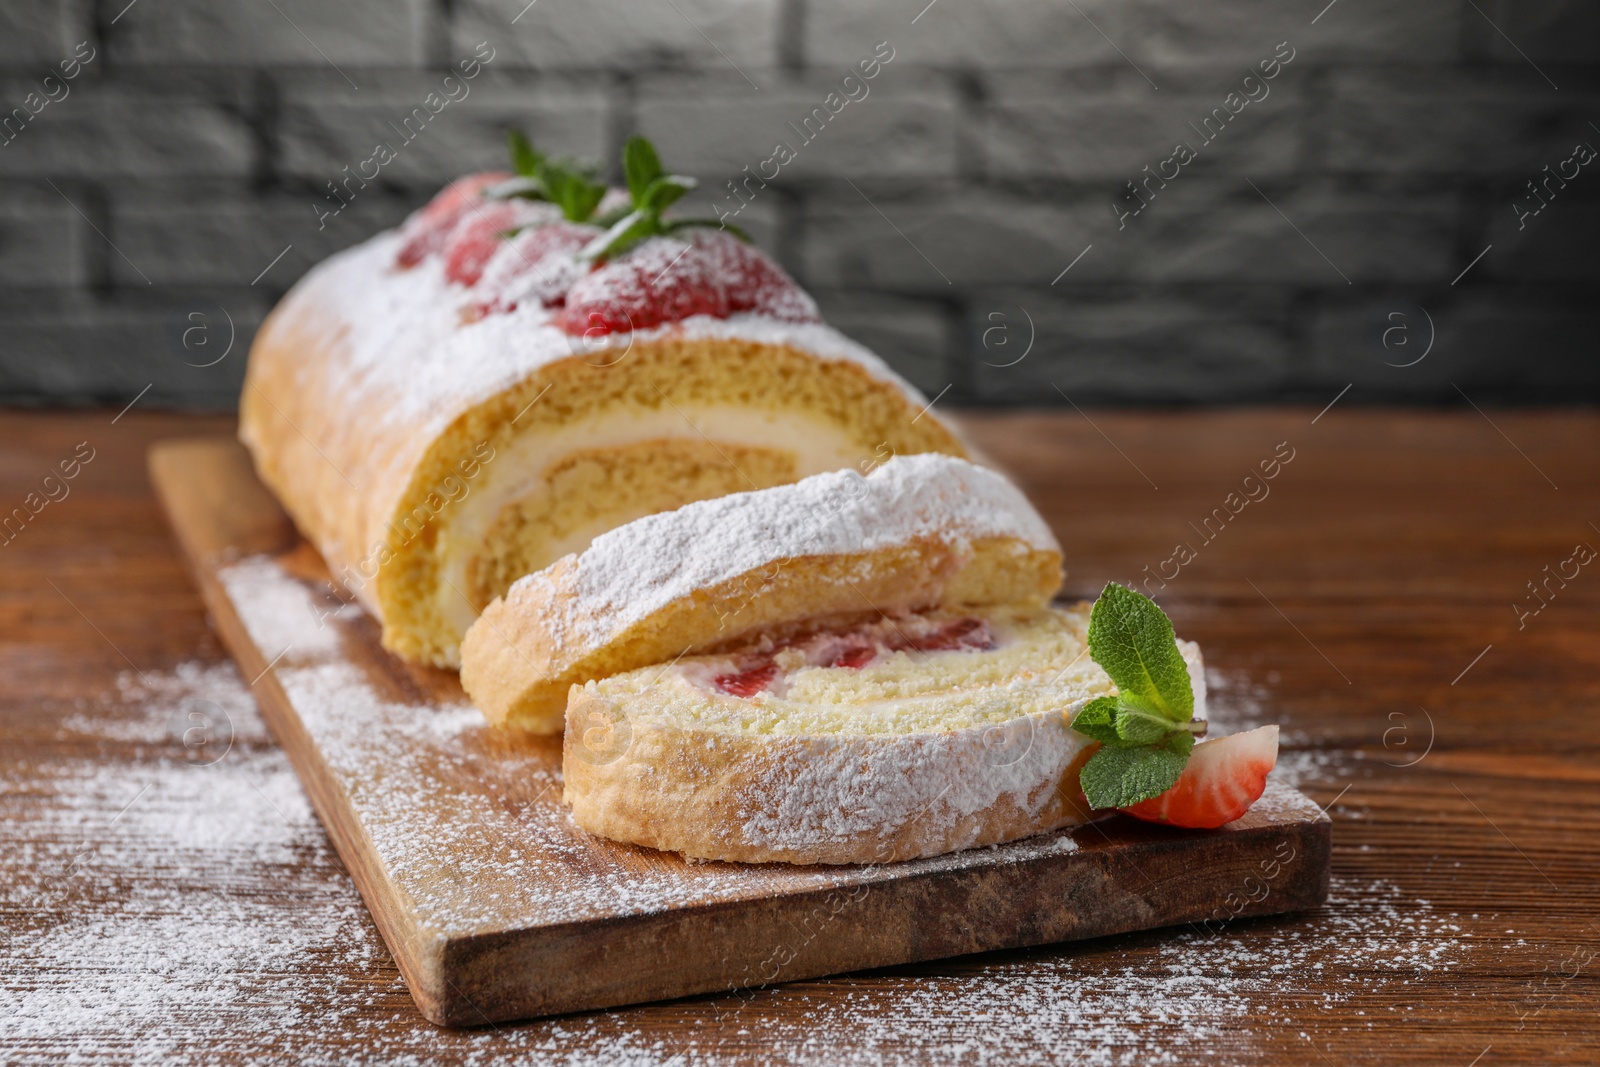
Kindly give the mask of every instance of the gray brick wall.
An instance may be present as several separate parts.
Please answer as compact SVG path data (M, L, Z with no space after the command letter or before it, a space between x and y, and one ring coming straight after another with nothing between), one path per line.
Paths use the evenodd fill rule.
M827 316L949 402L1011 404L1321 401L1353 382L1352 399L1459 403L1458 385L1483 401L1599 400L1600 159L1584 167L1520 225L1512 205L1581 141L1600 147L1600 8L1573 0L934 0L386 0L10 0L0 13L0 402L128 402L225 408L234 401L252 331L288 285L319 259L399 220L457 172L500 164L502 129L515 122L553 151L612 161L632 131L656 138L670 164L704 181L685 208L704 213L730 195L725 185L788 141L799 154L738 218L816 294ZM465 98L449 105L336 217L323 195L482 42L494 51ZM803 145L792 129L882 41L895 50L867 90ZM1428 359L1399 368L1422 347L1384 349L1384 331L1400 320L1420 343L1433 322ZM1269 82L1244 82L1283 42L1294 54ZM1173 152L1180 139L1198 149L1173 178L1149 178ZM1220 107L1227 123L1206 142L1197 128Z

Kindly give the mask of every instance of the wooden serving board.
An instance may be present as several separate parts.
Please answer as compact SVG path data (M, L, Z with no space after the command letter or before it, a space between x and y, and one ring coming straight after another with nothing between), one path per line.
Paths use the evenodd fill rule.
M375 621L342 600L317 553L303 541L232 439L210 438L159 443L149 456L154 482L215 622L296 770L425 1016L436 1023L465 1026L744 987L935 958L1183 924L1215 931L1232 918L1308 909L1327 897L1331 823L1313 801L1277 785L1246 816L1219 831L1190 833L1118 817L1009 845L896 864L857 867L703 864L591 837L573 825L561 803L560 743L487 728L450 672L407 666L381 650Z

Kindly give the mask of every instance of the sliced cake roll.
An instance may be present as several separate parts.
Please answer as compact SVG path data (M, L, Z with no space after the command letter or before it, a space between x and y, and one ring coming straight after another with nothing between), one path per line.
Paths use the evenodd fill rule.
M791 483L818 472L871 466L893 455L967 452L923 397L870 352L822 323L812 300L769 258L728 231L684 228L629 208L629 194L602 191L560 204L508 194L505 174L460 179L402 226L327 260L298 283L263 324L252 350L241 402L241 434L260 473L336 576L382 622L384 647L410 660L454 667L466 627L515 579L580 550L609 528L696 500ZM627 231L615 235L604 223L620 211Z
M546 727L563 710L565 797L579 826L597 835L702 859L804 863L881 863L1011 840L1083 821L1089 816L1076 776L1095 745L1067 725L1077 710L1116 688L1086 652L1089 606L1048 607L1061 577L1059 548L1042 520L1004 477L956 458L928 455L892 459L865 476L850 471L814 476L797 484L700 502L629 524L596 539L586 551L521 580L472 627L463 646L463 685L492 720ZM1204 716L1204 680L1198 648L1183 642L1199 718Z
M1089 604L1069 609L997 607L976 611L938 610L885 617L852 627L831 626L788 638L765 637L718 655L686 657L574 687L568 709L564 767L565 796L579 825L597 835L703 859L827 864L888 862L999 843L1087 821L1089 810L1076 777L1095 745L1067 726L1073 712L1114 687L1084 652Z
M893 458L864 475L850 469L812 476L792 485L703 501L624 525L597 538L586 550L516 582L470 631L463 645L462 686L492 721L558 733L572 684L728 645L749 635L834 621L842 624L936 607L1043 606L1060 585L1062 556L1051 532L1019 490L1000 474L953 457L928 454Z

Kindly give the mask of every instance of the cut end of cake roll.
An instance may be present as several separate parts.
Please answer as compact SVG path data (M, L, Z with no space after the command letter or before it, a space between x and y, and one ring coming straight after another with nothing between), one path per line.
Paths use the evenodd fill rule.
M1061 553L1052 533L1018 489L1001 475L955 457L930 454L893 457L864 475L853 469L814 475L795 484L701 501L619 527L597 538L586 550L519 580L470 627L462 646L462 685L490 721L546 732L560 731L571 685L737 643L752 633L802 630L936 608L959 610L1009 605L1042 608L1061 582Z
M458 667L460 639L478 614L516 580L586 546L608 529L698 500L795 482L818 472L878 465L891 456L932 452L966 455L966 447L917 392L868 351L822 323L810 298L771 260L728 234L708 231L651 239L599 265L580 254L600 228L564 220L551 203L484 199L499 174L462 179L400 228L331 258L304 277L265 322L253 347L241 402L241 434L263 479L326 559L331 574L379 619L384 647L410 661Z
M773 638L770 634L719 654L684 658L574 687L567 707L564 760L565 797L579 826L600 836L705 860L831 864L891 862L1009 841L1084 822L1091 814L1078 786L1078 772L1097 746L1067 724L1088 701L1115 691L1110 679L1085 653L1089 603L1066 609L1011 607L975 612L921 612ZM1204 716L1204 676L1198 648L1183 642L1200 718Z

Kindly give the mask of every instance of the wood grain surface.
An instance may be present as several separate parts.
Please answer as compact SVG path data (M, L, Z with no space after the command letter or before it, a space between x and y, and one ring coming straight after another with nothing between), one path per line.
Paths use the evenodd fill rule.
M1183 541L1196 550L1158 594L1180 629L1205 645L1216 688L1213 717L1234 726L1281 721L1287 745L1280 767L1334 816L1331 900L1310 914L1232 922L1214 936L1161 931L905 966L755 990L459 1032L424 1022L338 858L216 640L143 471L145 452L155 439L228 431L227 420L148 414L6 412L0 419L0 505L18 507L81 441L96 449L63 498L49 503L0 549L0 1060L22 1063L90 1062L865 1063L889 1062L1590 1064L1600 1060L1600 790L1600 578L1590 565L1557 579L1579 543L1600 546L1600 418L1586 411L1408 411L1354 407L1349 396L1330 410L984 415L969 419L974 436L1021 479L1064 541L1073 595L1159 568ZM233 721L225 758L198 762L163 698L219 700ZM1208 542L1193 530L1283 441L1295 457Z

